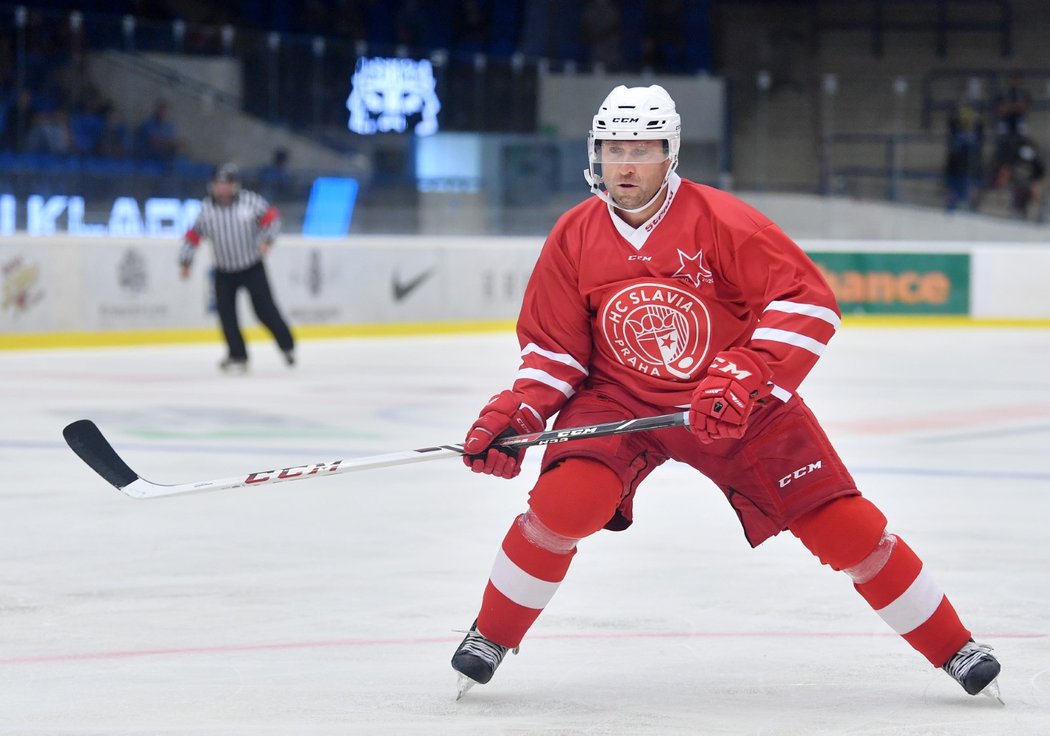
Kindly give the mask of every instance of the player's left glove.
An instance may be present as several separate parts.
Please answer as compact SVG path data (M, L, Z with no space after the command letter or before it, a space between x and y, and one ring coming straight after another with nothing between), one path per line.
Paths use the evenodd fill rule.
M689 428L702 443L706 444L719 439L737 439L743 436L751 413L755 405L769 395L773 387L771 370L754 351L741 347L729 349L718 354L707 368L706 374L692 394L689 417Z
M505 390L491 399L482 410L478 418L471 427L464 442L464 462L473 472L488 474L508 479L516 477L520 472L524 448L508 448L491 445L495 440L508 436L542 431L545 425L532 410L522 405L518 396L511 391Z

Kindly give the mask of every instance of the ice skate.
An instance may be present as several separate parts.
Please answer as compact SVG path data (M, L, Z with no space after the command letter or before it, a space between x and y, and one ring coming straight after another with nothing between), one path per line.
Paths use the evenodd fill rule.
M976 643L971 639L943 665L942 669L952 677L971 695L983 694L1003 704L996 679L1001 671L1000 663L991 653L991 646Z
M453 668L458 674L458 686L457 701L474 685L488 683L510 648L491 641L477 631L476 620L453 656L451 663ZM519 650L514 648L514 654Z
M246 373L248 365L246 359L240 359L227 357L219 363L219 369L226 373L239 374Z

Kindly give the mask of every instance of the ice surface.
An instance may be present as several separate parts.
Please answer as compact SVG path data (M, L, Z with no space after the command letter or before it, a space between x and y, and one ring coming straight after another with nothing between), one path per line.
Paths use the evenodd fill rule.
M513 335L304 342L296 369L286 369L272 344L254 342L249 376L220 375L218 345L1 353L0 358L0 734L290 734L785 734L969 734L1025 736L1050 732L1050 331L997 329L893 330L846 325L802 390L865 491L889 515L892 528L917 550L980 641L991 643L1003 664L1004 707L970 696L893 635L840 575L822 567L788 534L750 550L731 510L711 484L685 467L669 464L652 475L637 498L635 527L585 540L565 583L515 656L509 656L493 681L456 702L456 680L448 659L473 619L496 548L534 480L540 452L531 449L522 476L507 482L471 474L455 459L272 486L150 501L128 499L89 471L61 440L61 427L78 417L94 419L133 468L153 482L176 483L459 441L482 403L510 380L518 360Z

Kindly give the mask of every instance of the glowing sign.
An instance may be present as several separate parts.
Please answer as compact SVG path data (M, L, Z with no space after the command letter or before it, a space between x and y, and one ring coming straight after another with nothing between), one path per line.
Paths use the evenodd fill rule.
M200 201L195 199L155 198L147 199L141 209L137 200L130 197L119 197L113 202L107 221L103 223L85 222L85 201L83 197L58 195L46 197L31 194L26 200L25 215L25 231L32 236L52 235L60 231L60 218L65 215L65 231L72 235L101 236L166 237L173 238L182 237L196 219L201 207ZM13 195L2 195L0 199L0 235L14 234L16 227L17 202Z
M345 104L350 114L348 127L351 131L365 135L386 132L404 132L408 124L407 118L418 114L422 118L414 127L414 134L421 136L433 135L438 129L437 115L441 107L436 91L436 82L430 61L399 58L363 57L358 60L351 82L351 92Z

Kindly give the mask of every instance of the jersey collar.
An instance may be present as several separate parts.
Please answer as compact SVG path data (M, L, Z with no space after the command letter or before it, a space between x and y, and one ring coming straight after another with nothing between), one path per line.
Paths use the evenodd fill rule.
M676 172L672 171L668 175L667 188L667 195L663 204L655 214L637 228L631 226L614 213L614 207L611 203L607 205L610 217L619 234L636 250L641 250L651 233L666 214L670 207L680 186L681 178Z

